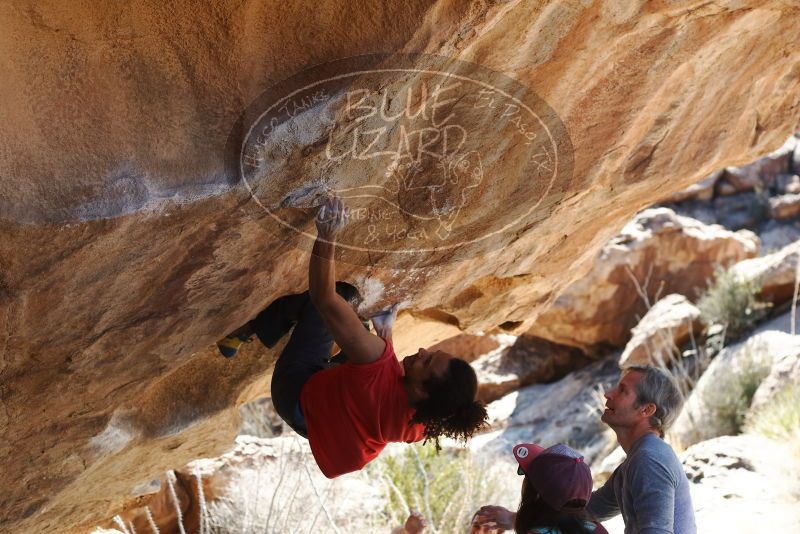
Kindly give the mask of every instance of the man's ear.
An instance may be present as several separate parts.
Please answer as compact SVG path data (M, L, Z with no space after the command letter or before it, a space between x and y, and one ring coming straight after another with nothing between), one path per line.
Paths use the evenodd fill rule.
M656 409L656 405L653 403L647 403L640 409L642 410L642 414L649 418L650 417L655 413Z

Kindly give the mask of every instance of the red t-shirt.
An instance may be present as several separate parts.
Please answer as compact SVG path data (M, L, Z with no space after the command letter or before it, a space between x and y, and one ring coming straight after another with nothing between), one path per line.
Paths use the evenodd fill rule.
M331 478L361 469L379 455L388 442L416 442L423 438L424 424L408 425L414 411L410 406L402 384L403 370L395 355L391 344L387 342L385 350L379 359L369 364L355 364L347 362L336 367L318 372L308 379L301 392L300 403L307 428L311 450L320 469L326 477Z

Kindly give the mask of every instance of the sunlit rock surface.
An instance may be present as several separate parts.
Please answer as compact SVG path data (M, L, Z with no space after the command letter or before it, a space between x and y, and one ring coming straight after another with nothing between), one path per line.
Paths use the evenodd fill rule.
M800 337L791 333L791 314L786 314L758 326L755 332L744 340L725 348L714 358L693 389L669 433L671 442L683 448L708 439L738 433L745 419L739 419L755 408L750 404L746 404L746 388L752 388L751 394L758 391L761 384L769 379L760 395L766 398L774 394L778 384L785 385L788 379L780 376L785 373L791 377L795 361L800 360Z
M756 435L743 434L736 436L726 436L706 441L689 448L681 457L687 475L693 483L691 487L692 497L695 504L698 532L726 531L743 533L764 530L775 532L791 532L800 527L800 508L798 504L799 484L795 474L799 466L795 452L785 444Z
M633 365L653 365L668 366L680 353L679 348L701 331L700 310L682 295L670 294L656 302L633 329L631 333L631 339L627 344L620 358L620 366Z
M449 252L415 254L399 264L381 253L339 269L339 276L355 283L365 296L364 314L402 300L410 310L432 310L449 325L474 332L502 325L524 328L563 288L586 273L601 247L635 212L723 167L742 164L779 147L800 121L800 29L797 6L786 2L618 2L609 0L583 4L520 2L471 4L456 1L385 3L191 3L156 5L6 3L1 9L0 162L0 344L0 456L3 460L0 530L12 532L80 531L118 508L136 486L196 457L216 455L231 445L237 424L234 407L265 392L274 353L249 347L234 361L221 360L210 345L280 295L305 289L308 241L282 227L255 203L248 189L224 164L225 145L244 109L269 87L310 66L369 52L426 52L477 64L511 78L547 103L560 119L572 150L570 172L555 196L494 248L473 247L464 262L453 262ZM310 231L313 212L302 200L303 184L326 177L320 158L322 128L343 128L341 92L328 101L328 115L300 112L274 158L277 168L260 170L257 192L284 188L297 227ZM449 171L516 169L523 145L493 131L486 114L465 112L464 123L486 134L473 139L485 153L483 168L467 157ZM509 203L489 203L474 194L463 207L471 226L459 239L527 206L528 197L500 188ZM428 205L411 194L403 206L416 215ZM429 185L434 172L424 169L416 178ZM442 216L454 213L447 202L434 206ZM419 78L396 79L394 88Z
M497 349L482 356L471 363L479 378L478 398L483 402L489 403L498 399L513 391L530 384L554 382L571 372L589 364L593 361L576 348L556 344L542 339L529 336L521 336L515 339L511 336L503 336L504 343Z
M800 241L797 241L761 258L755 258L743 261L735 265L731 270L736 276L744 280L757 282L761 287L759 299L777 305L793 299L798 281L798 261L800 261Z
M613 433L600 419L605 401L602 393L613 388L620 376L618 353L595 362L556 381L545 384L534 384L510 393L488 405L490 431L474 437L470 443L471 449L486 455L494 454L501 456L508 454L515 444L523 442L547 444L564 443L568 442L583 454L590 463L603 458L613 450L616 445Z
M759 244L757 236L746 230L732 232L718 225L706 225L694 219L678 215L668 208L652 208L639 214L602 248L587 275L567 288L548 309L538 316L529 333L560 343L591 350L597 347L623 347L631 335L631 329L657 300L671 293L681 294L692 300L698 299L713 277L717 267L725 267L757 255Z

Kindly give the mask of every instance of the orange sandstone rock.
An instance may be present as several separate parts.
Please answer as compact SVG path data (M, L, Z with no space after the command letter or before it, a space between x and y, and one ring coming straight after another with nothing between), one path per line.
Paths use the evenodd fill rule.
M256 205L249 191L224 164L225 146L247 106L270 87L311 66L370 52L423 52L457 59L501 73L545 102L559 118L573 148L570 179L539 199L502 183L524 163L526 124L514 113L499 119L483 111L461 108L465 125L483 133L470 138L483 160L462 154L439 169L406 165L403 186L423 185L399 200L416 217L428 193L438 216L451 217L458 183L476 188L465 207L471 237L542 199L547 201L492 248L476 242L460 263L458 250L423 252L407 257L400 266L382 253L339 268L338 277L355 282L367 296L364 313L406 299L410 310L436 310L463 331L486 331L501 324L522 329L569 284L585 275L601 246L637 211L725 166L741 164L777 148L800 120L798 11L786 2L705 3L692 0L665 3L600 1L582 6L553 2L350 2L248 3L219 1L146 4L29 2L17 0L0 9L3 84L0 88L0 262L0 439L2 532L83 531L117 508L135 486L195 457L216 455L230 446L236 425L234 406L264 393L274 352L246 350L232 362L219 359L211 345L280 295L306 288L307 243ZM268 155L276 167L262 169L258 192L269 193L270 178L280 176L291 186L285 214L302 229L311 229L311 204L299 208L303 182L326 177L322 127L350 133L341 91L328 101L330 116L300 111ZM341 176L369 177L385 188L383 174L354 160ZM392 89L422 81L420 73L395 78ZM499 205L480 201L489 193L510 199Z

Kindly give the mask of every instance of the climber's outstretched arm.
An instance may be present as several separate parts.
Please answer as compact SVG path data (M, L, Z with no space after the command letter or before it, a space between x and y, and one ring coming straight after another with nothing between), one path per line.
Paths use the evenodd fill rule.
M316 218L318 235L313 248L309 266L309 290L312 301L337 344L347 355L347 361L357 364L371 363L379 358L384 352L385 342L365 329L355 311L335 290L335 263L334 256L336 236L344 225L346 217L344 206L340 198L330 196L320 208Z

